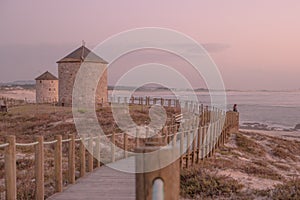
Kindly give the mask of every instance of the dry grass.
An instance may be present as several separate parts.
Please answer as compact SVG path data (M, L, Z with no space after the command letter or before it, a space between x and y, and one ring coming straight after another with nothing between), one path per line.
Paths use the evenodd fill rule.
M182 199L300 199L299 190L300 158L300 149L299 142L295 141L290 141L257 133L239 133L232 134L227 145L223 146L217 150L215 155L200 162L200 168L195 168L191 171L186 170L182 172ZM216 182L221 179L225 179L228 186L224 185L225 188L231 188L232 184L237 187L231 190L233 193L223 193L222 188L218 188ZM209 176L209 180L205 179Z
M238 147L238 150L242 152L247 154L251 154L257 156L264 156L265 152L264 148L259 144L245 136L239 133L237 133L236 136L236 143Z
M269 195L268 195L271 199L276 200L286 199L293 200L299 200L300 198L300 179L293 179L289 181L288 181L283 184L276 185L275 188L269 191Z
M225 197L230 198L240 193L243 186L233 179L227 176L219 175L215 173L211 173L210 171L204 170L201 168L195 168L190 170L185 170L181 172L181 196L190 198L195 199L195 198L200 199L205 199L210 198L212 199Z

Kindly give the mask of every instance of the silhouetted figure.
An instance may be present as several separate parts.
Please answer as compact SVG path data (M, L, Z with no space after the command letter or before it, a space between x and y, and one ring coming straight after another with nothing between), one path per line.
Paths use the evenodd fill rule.
M237 108L237 104L234 104L233 109L234 112L238 112Z

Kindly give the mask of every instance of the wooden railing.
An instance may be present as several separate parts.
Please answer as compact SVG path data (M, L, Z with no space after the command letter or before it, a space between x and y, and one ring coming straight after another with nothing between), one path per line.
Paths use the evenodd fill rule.
M12 107L21 105L25 105L26 103L30 103L29 101L25 100L19 100L11 98L4 97L0 96L0 104L2 104L8 107Z
M44 151L45 145L52 145L54 152L54 172L55 192L62 192L64 187L63 182L63 163L62 154L64 145L67 143L68 161L67 169L68 173L67 183L71 184L75 183L76 163L76 154L79 159L79 177L84 176L88 172L92 172L95 167L99 167L102 160L101 152L102 152L101 140L110 140L111 144L115 144L123 150L122 155L116 156L116 152L115 145L111 145L110 154L110 162L114 162L119 159L126 158L139 146L146 143L150 140L156 140L163 145L180 145L180 166L187 168L212 155L218 147L224 143L230 132L238 130L239 116L237 112L225 112L215 108L204 107L203 105L192 104L192 102L186 102L185 107L186 111L195 113L191 119L184 122L179 126L174 123L168 126L163 127L153 138L148 138L144 139L139 137L140 130L136 128L136 138L126 133L120 133L103 136L97 135L88 135L78 138L73 134L69 135L67 139L62 139L62 135L57 135L53 141L44 141L43 136L37 136L35 142L26 144L16 143L15 136L6 136L6 143L0 145L0 149L4 147L5 171L5 187L6 199L16 199L17 195L16 166L16 148L24 146L34 146L35 150L34 158L35 166L35 195L36 199L44 199L45 192L44 189L44 174L45 170L44 161ZM161 103L161 105L178 107L179 103L177 100L160 100L151 99L141 100L143 98L132 98L131 103L139 102L146 105ZM86 145L89 150L86 159ZM184 144L188 147L184 153ZM120 98L119 103L123 103ZM147 127L145 130L150 131Z

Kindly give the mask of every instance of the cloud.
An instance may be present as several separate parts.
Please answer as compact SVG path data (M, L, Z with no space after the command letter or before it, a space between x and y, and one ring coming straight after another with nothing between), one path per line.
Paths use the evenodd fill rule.
M216 53L224 51L230 48L230 45L229 44L221 43L206 43L202 44L205 49L210 53Z

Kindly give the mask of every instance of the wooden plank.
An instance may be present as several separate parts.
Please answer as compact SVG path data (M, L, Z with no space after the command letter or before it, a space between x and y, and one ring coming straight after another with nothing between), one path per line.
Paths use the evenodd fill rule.
M120 168L127 168L131 171L135 165L133 156L128 158L129 159L124 159L99 168L81 178L74 184L69 186L66 190L61 193L58 193L48 198L50 200L60 200L73 199L77 200L86 199L91 199L120 200L135 200L135 173L128 173L115 170L112 168L123 166Z

